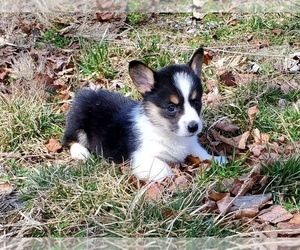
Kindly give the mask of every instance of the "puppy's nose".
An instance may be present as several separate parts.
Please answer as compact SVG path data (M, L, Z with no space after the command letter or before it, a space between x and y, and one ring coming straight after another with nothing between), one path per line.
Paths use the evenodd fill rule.
M198 129L198 123L195 121L191 121L188 125L188 131L191 133L193 133L197 131Z

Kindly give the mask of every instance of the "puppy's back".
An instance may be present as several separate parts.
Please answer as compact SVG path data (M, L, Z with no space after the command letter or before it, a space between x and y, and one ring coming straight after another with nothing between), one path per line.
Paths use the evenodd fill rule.
M133 109L138 105L137 102L125 97L118 93L114 93L106 90L99 90L81 89L76 95L67 116L66 128L63 139L63 145L68 146L75 142L79 142L91 151L107 158L111 158L117 162L129 157L131 149L128 143L133 138L132 127L133 119L132 117Z

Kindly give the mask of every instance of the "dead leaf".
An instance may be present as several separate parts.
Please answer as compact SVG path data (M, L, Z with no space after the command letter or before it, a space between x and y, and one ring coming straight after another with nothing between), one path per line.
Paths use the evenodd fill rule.
M255 47L255 48L260 49L264 48L269 46L269 42L268 41L264 41L259 39L254 39L253 38L252 43Z
M262 210L259 216L258 217L262 222L266 222L277 223L289 220L289 219L293 218L293 215L281 206L280 205L276 205L267 210Z
M230 132L235 132L240 129L239 128L239 127L235 125L228 123L221 122L217 122L215 125L215 127L223 131Z
M300 234L300 225L288 222L279 222L277 225L278 228L281 229L278 233L281 236L289 236L296 235Z
M230 194L228 193L222 193L218 192L213 189L212 189L208 191L208 195L209 199L216 201L218 201L222 199L226 196Z
M274 34L279 36L280 35L283 33L283 30L278 28L274 29L273 29L270 31Z
M95 13L95 16L96 20L101 21L99 22L107 21L113 18L114 15L113 12L99 12Z
M250 132L248 131L244 132L242 135L230 138L227 138L221 135L216 131L212 130L212 133L215 139L226 143L236 148L241 149L245 149L246 147L246 143L248 138L250 134Z
M238 210L235 211L234 216L235 219L246 218L254 218L259 212L259 211L258 207L252 207L250 208L245 208Z
M249 83L254 80L255 76L254 74L236 74L235 77L235 83L240 86L245 85Z
M220 200L217 201L217 205L218 209L221 214L225 214L231 209L232 203L233 198L228 194Z
M47 74L42 73L38 73L35 78L35 81L43 85L47 88L48 86L52 85L54 81L53 78L52 78Z
M200 157L195 157L191 155L189 155L186 157L186 161L191 164L195 165L199 165L201 162L202 161L198 158Z
M300 225L300 213L299 212L294 214L293 213L293 218L292 218L288 221L289 223L298 224Z
M205 84L206 86L209 91L213 91L214 88L218 87L218 82L219 84L218 80L212 79L208 80L205 82Z
M260 133L259 129L255 128L253 131L253 137L256 144L260 145L264 145L268 143L270 138L270 136L268 134L264 133Z
M251 125L253 125L253 123L257 114L259 111L258 107L257 106L256 104L255 106L251 107L247 110L247 112L250 122Z
M252 73L256 74L260 72L261 71L261 67L255 62L249 62L248 67L249 72Z
M10 182L8 181L4 181L6 182L0 182L0 196L2 195L6 196L4 195L8 195L12 193L14 189L14 188Z
M58 92L58 95L60 99L64 100L68 100L70 96L70 91L67 89L63 90L62 90Z
M214 103L219 101L220 100L220 96L218 92L217 94L214 90L214 92L209 92L206 96L205 94L206 100L208 103Z
M261 208L261 207L272 199L272 194L268 193L269 194L260 194L254 195L240 196L235 198L232 203L232 206L230 210L231 212L234 211L247 208Z
M153 183L148 187L146 191L146 195L147 199L152 200L156 200L162 197L163 192L164 190L164 186L159 183L155 183L157 182Z
M60 142L56 139L51 138L51 139L48 140L45 144L45 145L48 150L48 151L53 152L58 152L61 148L62 150L62 146Z
M64 114L66 114L68 111L70 107L70 104L66 102L61 106L60 111Z
M203 62L205 65L209 65L210 64L212 60L214 55L215 55L215 52L211 50L206 50L205 49L203 58Z
M264 226L263 231L266 236L270 238L277 238L278 236L278 232L277 232L278 230L273 226L269 224L268 224Z
M254 36L252 35L254 34L250 34L245 38L246 42L247 40L248 42L252 40Z
M226 86L236 86L236 83L235 78L231 71L226 71L220 75L220 77L221 83L222 83Z
M187 177L183 175L176 177L175 179L171 186L168 189L168 190L173 191L177 190L182 191L186 189L189 185L189 183Z
M286 58L285 59L283 65L285 71L286 71L290 73L295 73L300 71L300 52L296 52L293 54L288 56L290 57Z
M236 26L237 24L237 20L233 19L235 20L231 20L228 24L232 26Z
M237 179L235 180L234 181L230 190L230 193L235 196L238 194L241 188L244 183L244 181Z

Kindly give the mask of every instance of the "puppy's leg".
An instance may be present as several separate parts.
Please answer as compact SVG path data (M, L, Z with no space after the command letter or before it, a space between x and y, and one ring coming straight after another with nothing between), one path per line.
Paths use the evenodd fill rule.
M70 152L73 159L80 160L87 160L85 159L89 158L90 154L87 148L86 148L79 143L72 143L70 147Z
M216 161L219 165L223 165L227 163L228 162L225 156L213 156L208 153L198 142L194 143L191 149L191 154L194 156L199 157L200 160L212 160Z
M168 165L168 164L164 162L157 158L147 157L134 157L132 163L133 174L139 179L146 179L152 181L161 181L165 178L171 176L173 176L173 173L171 169Z

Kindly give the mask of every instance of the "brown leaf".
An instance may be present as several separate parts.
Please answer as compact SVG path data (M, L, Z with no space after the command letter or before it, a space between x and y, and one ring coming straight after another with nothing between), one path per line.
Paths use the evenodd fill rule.
M245 208L238 210L234 213L234 217L235 219L244 218L254 218L259 212L259 211L258 207L252 207L250 208Z
M278 28L276 29L272 29L271 32L276 35L281 35L283 32L283 30Z
M220 77L221 83L227 86L236 86L236 83L235 78L231 71L227 72L229 71L226 71L220 75Z
M208 191L208 197L213 200L216 201L218 201L222 199L229 194L227 193L222 193L218 192L213 189L212 189Z
M9 75L9 71L5 70L2 71L0 68L0 80L3 82L5 82Z
M259 39L254 39L253 38L252 43L257 49L261 49L269 46L269 42L268 41L264 41Z
M299 212L294 214L293 215L293 219L292 217L289 221L289 223L298 224L300 225L300 213Z
M60 99L64 100L68 100L70 96L70 91L67 89L63 90L62 90L58 92L58 95Z
M239 128L239 127L235 125L228 123L221 122L217 122L215 125L215 127L223 131L230 132L235 132L240 129Z
M214 88L218 87L218 82L219 84L218 80L212 79L208 80L205 82L205 84L206 86L209 91L213 91Z
M268 134L264 133L260 133L260 132L256 127L253 131L253 137L256 144L260 145L264 145L269 142L270 136Z
M255 75L253 74L236 74L235 77L235 82L236 84L241 86L242 85L247 85L245 84L249 83L254 79Z
M211 50L206 50L204 51L203 62L205 65L209 65L210 64L212 60L214 55L216 55L214 54L216 53Z
M66 90L68 88L66 84L65 85L65 81L61 79L58 79L54 81L53 84L55 87L56 85L56 89L62 90Z
M191 164L198 165L201 163L201 159L200 161L199 157L195 157L191 155L189 155L186 157L186 161Z
M228 24L232 26L236 26L237 24L237 20L233 19L235 20L231 20Z
M113 18L114 15L113 12L97 12L95 15L96 20L101 21L99 22L107 21Z
M248 118L249 116L250 124L252 125L255 119L256 115L259 111L258 107L257 106L256 104L255 106L251 107L247 110Z
M217 206L219 210L219 211L221 214L225 214L231 209L233 197L232 199L228 193L225 197L220 200L217 201Z
M56 139L51 138L51 139L48 140L45 145L48 150L48 151L53 152L58 152L61 148L62 150L62 146L60 142Z
M238 194L241 188L244 183L244 181L237 179L235 180L234 181L230 190L230 193L235 196Z
M0 182L0 196L3 195L8 195L12 193L14 189L14 188L10 182L8 181L4 181L6 182Z
M214 103L219 101L220 99L220 95L217 93L213 92L209 92L206 96L206 99L208 103Z
M217 132L216 131L212 131L212 133L215 139L218 140L219 140L228 144L239 149L245 149L246 147L246 143L248 138L250 134L249 130L242 134L242 135L230 138L227 138L221 135Z
M148 199L152 200L156 200L160 198L161 198L164 190L164 186L159 183L151 183L151 185L147 188L146 193L147 200Z
M298 224L291 223L287 222L279 222L277 225L279 229L282 229L277 233L281 236L289 236L296 235L300 234L300 225Z
M54 80L47 74L42 73L38 73L35 78L35 81L43 85L47 88L49 86L53 84Z
M173 184L173 185L168 189L172 191L177 190L182 191L186 189L189 185L189 183L187 177L183 175L176 177Z
M234 211L247 208L259 208L271 200L272 196L272 194L268 193L269 194L264 194L252 195L242 196L236 197L233 201L232 207L230 210L231 212Z
M265 211L266 210L261 211L260 215L258 217L262 222L266 222L277 223L289 220L289 219L293 218L293 215L282 207L283 206L277 205L276 205Z
M275 227L271 225L268 224L264 226L263 229L265 235L270 238L276 238L278 237L278 233Z
M67 103L65 103L61 106L60 111L64 114L66 114L68 111L70 107L70 104L66 102Z

